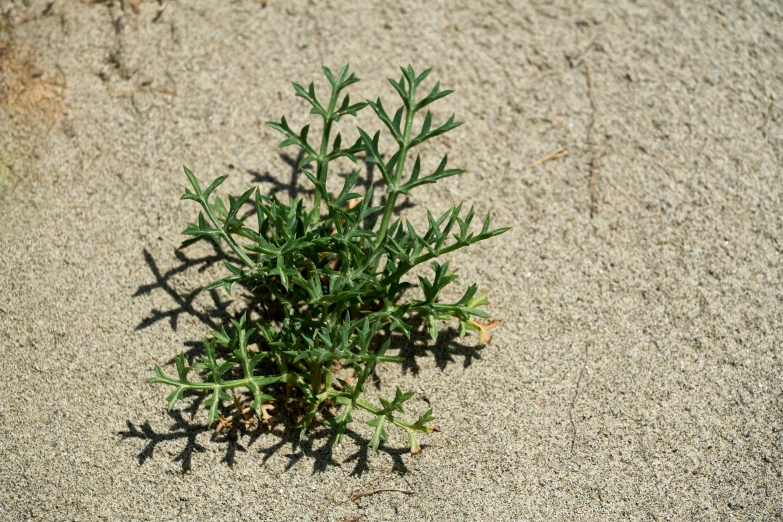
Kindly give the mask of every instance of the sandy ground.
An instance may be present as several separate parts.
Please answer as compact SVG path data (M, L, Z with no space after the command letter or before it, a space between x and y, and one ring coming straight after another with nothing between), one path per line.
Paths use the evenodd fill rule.
M336 2L165 0L163 12L156 1L2 1L0 121L0 248L0 519L7 520L773 520L783 515L783 5L774 1L708 2L445 2L359 3L347 8ZM394 96L385 80L403 63L426 68L456 93L436 107L436 120L454 112L467 123L434 148L470 172L453 182L413 193L407 215L422 221L425 207L441 211L461 199L494 212L498 224L515 226L505 237L451 257L464 286L475 280L491 291L491 313L504 321L490 346L475 348L475 339L402 347L408 363L381 369L381 394L397 386L420 392L410 410L422 413L430 402L443 432L424 437L423 454L411 459L398 431L378 453L365 450L372 429L358 421L345 443L335 446L326 429L299 443L291 433L250 432L232 441L206 430L204 410L165 412L164 389L146 384L154 363L165 363L209 331L225 309L234 314L242 304L221 293L195 294L218 270L207 246L176 252L185 222L197 215L193 204L178 199L186 184L180 166L187 163L203 181L230 172L226 186L235 193L255 182L283 197L305 187L275 149L280 138L262 122L285 115L300 125L309 116L289 85L318 78L320 63L338 67L347 61L363 80L354 91L357 97ZM415 493L384 492L343 503L353 493L379 487L407 488ZM530 163L561 147L570 154L531 168ZM378 127L366 113L361 124Z

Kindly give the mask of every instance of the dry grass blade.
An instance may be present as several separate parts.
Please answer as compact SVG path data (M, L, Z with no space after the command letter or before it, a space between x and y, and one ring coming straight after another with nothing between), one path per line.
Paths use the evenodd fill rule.
M369 490L362 492L353 494L352 496L345 500L338 503L342 504L358 500L358 499L363 497L372 495L383 492L400 492L411 495L415 494L414 490L410 490L398 488L377 488L375 489Z
M554 151L546 155L534 162L530 164L530 168L533 168L546 162L562 157L566 156L570 154L570 152L562 148L559 148Z

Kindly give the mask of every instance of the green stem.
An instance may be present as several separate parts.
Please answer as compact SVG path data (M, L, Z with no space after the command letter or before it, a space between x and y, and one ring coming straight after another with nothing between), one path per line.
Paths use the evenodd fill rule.
M321 385L322 371L322 366L320 363L317 368L312 375L310 379L310 385L313 395L317 396L320 392Z
M327 369L324 381L324 391L327 392L332 388L333 374L333 362L329 360L329 365Z
M416 86L411 84L410 99L410 105L406 104L406 117L404 133L399 155L395 169L393 190L389 194L389 198L387 201L375 246L376 250L381 245L385 238L392 217L401 180L405 162L409 148L410 136L415 112L413 104Z
M324 127L319 154L317 161L317 179L323 183L326 182L328 171L328 161L326 161L329 141L333 120L332 118L339 94L339 89L333 87L332 95L326 116L324 116ZM320 216L321 194L317 189L315 193L314 204L315 214L313 224L317 224L320 220Z
M430 433L435 430L433 428L425 426L418 426L404 421L390 414L384 416L394 424L404 429L409 430L420 431ZM355 399L354 403L358 406L376 415L382 414L384 410L372 404L361 399Z
M460 243L456 243L441 249L435 254L430 253L424 254L414 259L413 264L404 263L400 265L396 271L385 278L381 281L381 285L385 286L394 281L398 280L410 270L414 267L425 262L456 250L466 245Z
M413 110L406 107L405 118L405 133L402 139L402 145L400 148L400 155L397 159L397 165L394 170L394 189L389 194L389 198L386 202L386 207L383 211L383 219L381 222L381 227L378 231L378 238L375 243L375 248L378 248L386 237L386 232L389 228L389 224L394 213L394 206L397 201L397 188L402 180L402 172L405 167L405 160L408 155L408 145L411 135L411 129L413 126Z
M203 208L214 225L219 231L222 237L225 239L229 246L249 268L255 268L255 264L249 257L225 230L218 219L207 201L203 197L200 202Z
M184 386L188 389L197 390L214 390L217 385L222 389L232 389L240 387L247 387L250 383L254 383L259 387L265 386L279 382L288 382L299 377L292 374L283 374L274 376L253 377L223 381L219 383L211 382L189 382L184 383L168 378L162 379L158 377L150 379L148 382L153 382L167 384L174 386Z

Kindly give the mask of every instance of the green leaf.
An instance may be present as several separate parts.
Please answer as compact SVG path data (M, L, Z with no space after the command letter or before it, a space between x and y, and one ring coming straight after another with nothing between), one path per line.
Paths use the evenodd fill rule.
M168 410L173 409L177 402L183 398L184 391L188 388L180 386L171 394L166 397Z
M221 400L231 400L231 396L226 393L219 387L215 387L212 395L203 402L209 408L208 413L208 427L211 427L212 425L217 419L219 415L219 408L221 404Z
M374 432L369 444L372 449L377 451L379 447L380 443L387 440L386 421L385 416L380 415L367 422L368 425L375 427Z
M442 160L437 169L432 173L422 178L419 178L420 163L418 156L410 179L400 189L401 192L407 194L409 190L421 185L434 183L441 179L462 174L466 171L462 169L445 169L448 161L448 154Z
M435 86L431 92L416 105L416 110L419 110L440 99L454 92L452 90L448 90L440 91L440 82L437 82Z
M433 411L430 407L424 414L419 417L415 424L415 425L419 426L423 426L424 425L432 420L433 420L432 411Z
M382 159L378 147L380 132L376 133L372 139L362 128L357 128L363 141L365 146L370 153L370 157L367 161L375 164L378 168L387 186L392 186L394 184L386 165Z
M402 134L399 128L399 121L393 122L386 113L380 98L378 98L375 102L369 101L367 102L379 118L387 127L397 142L402 146L403 142Z
M198 199L202 199L202 193L197 179L193 173L187 167L183 167L186 175L188 179L195 191L195 195ZM185 198L183 195L183 199L196 199L194 198ZM188 193L186 190L186 196Z
M228 175L224 175L217 178L213 181L203 194L203 199L207 200L213 191L227 179Z
M410 450L411 455L415 455L420 453L421 449L417 439L413 431L408 431L407 436L408 434L408 443Z
M410 101L408 92L406 91L404 78L402 78L398 81L394 81L392 78L387 79L397 92L404 104L406 108L410 110L412 106Z
M428 324L430 336L432 341L436 341L438 336L438 328L436 320L434 316L430 314L427 317Z
M452 115L446 123L435 129L430 131L428 125L411 142L411 146L416 146L434 137L439 136L462 125L464 123L455 121L455 115ZM430 118L428 111L428 118Z
M179 380L182 383L187 383L188 381L187 376L192 368L185 365L184 353L180 353L179 355L175 357L175 361Z
M326 66L322 66L322 69L330 84L334 87L336 87L336 81L330 69Z

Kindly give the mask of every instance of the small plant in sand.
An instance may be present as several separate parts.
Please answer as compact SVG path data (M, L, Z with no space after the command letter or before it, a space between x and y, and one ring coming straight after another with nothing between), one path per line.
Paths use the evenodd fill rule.
M481 344L489 340L488 330L498 322L480 322L489 316L479 308L487 303L487 297L472 284L456 302L441 302L439 293L458 276L433 259L503 233L507 228L491 229L489 213L480 228L473 231L474 209L464 212L461 203L437 217L428 212L428 229L418 232L408 220L394 218L398 198L421 186L465 172L448 166L446 156L433 171L425 174L418 154L408 170L408 158L418 146L461 125L453 116L437 127L427 106L453 92L436 85L423 97L418 90L431 70L417 75L411 67L403 68L399 81L389 80L403 105L390 116L380 100L352 104L345 88L359 81L345 66L336 75L325 66L323 70L332 90L328 100L318 100L313 83L306 88L294 82L295 93L312 105L310 113L324 119L319 143L310 142L309 124L296 133L284 119L268 124L285 136L280 147L296 146L304 152L299 165L316 190L311 208L301 199L284 203L253 188L225 202L212 194L227 176L220 176L204 189L190 169L184 168L191 187L181 198L196 201L203 209L196 222L186 226L184 246L203 239L226 243L236 260L226 263L227 276L207 285L204 289L224 288L228 293L236 282L261 295L281 312L276 316L269 314L250 328L246 315L203 340L204 354L202 360L188 367L184 354L175 357L177 377L168 377L157 364L150 382L170 385L175 389L167 398L170 409L190 390L207 393L208 422L223 428L248 422L252 413L265 422L275 418L270 412L288 411L304 435L318 414L337 431L338 443L356 412L363 409L374 432L369 445L375 449L387 438L387 426L394 425L406 432L412 454L420 451L415 432L433 432L431 409L414 420L405 420L404 403L415 394L397 389L393 397L374 404L361 396L377 364L402 360L387 354L392 332L397 330L409 338L412 324L427 324L431 338L437 340L441 321L457 320L460 335L469 330L478 332ZM386 196L384 205L373 206L373 184L362 194L354 192L361 170L346 175L339 194L326 189L330 164L342 157L355 163L360 152L382 174ZM369 104L395 144L393 151L382 151L379 136L358 128L358 139L348 146L339 132L332 138L333 123L355 115ZM431 278L419 277L419 298L402 302L404 292L413 286L404 279L413 268L433 260ZM233 401L236 411L226 418L219 413L223 402ZM231 392L247 392L249 408ZM253 211L241 210L252 202Z

